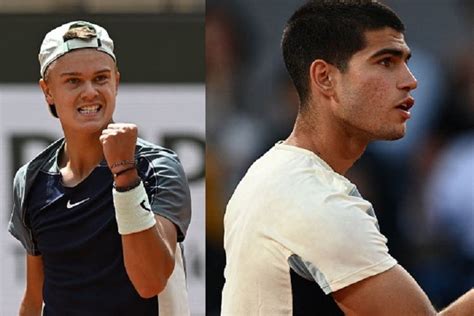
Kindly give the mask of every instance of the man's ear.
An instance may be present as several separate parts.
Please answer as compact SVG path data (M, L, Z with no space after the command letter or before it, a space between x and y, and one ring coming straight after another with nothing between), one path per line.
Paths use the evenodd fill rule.
M58 116L54 102L54 98L52 97L51 92L45 80L44 79L40 79L39 82L39 84L42 90L49 108L50 113L56 118L58 118Z
M334 66L321 59L317 59L312 62L309 69L311 91L315 94L317 90L317 92L326 96L329 97L334 95L334 83L332 80L334 70Z
M39 82L39 84L42 90L45 97L46 101L49 105L54 104L54 99L52 95L49 87L47 83L44 79L40 79Z

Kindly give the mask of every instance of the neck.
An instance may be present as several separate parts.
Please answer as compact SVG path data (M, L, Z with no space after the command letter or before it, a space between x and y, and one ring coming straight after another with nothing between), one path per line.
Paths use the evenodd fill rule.
M322 113L315 113L310 110L302 112L299 112L292 132L285 142L285 144L296 146L309 150L313 152L330 165L333 170L342 175L344 175L348 170L363 153L368 145L368 140L362 138L351 134L348 129L331 117L327 117Z
M73 184L81 181L90 174L90 173L104 157L101 143L99 139L100 133L92 135L82 135L75 133L74 137L65 132L65 140L66 138L65 148L60 160L61 173L63 174L63 180L67 179L69 183Z

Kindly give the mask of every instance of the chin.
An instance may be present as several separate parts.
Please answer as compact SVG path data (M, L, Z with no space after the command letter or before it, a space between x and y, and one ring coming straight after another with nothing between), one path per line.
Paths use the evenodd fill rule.
M403 131L391 131L390 133L386 133L383 138L380 139L385 140L391 141L398 140L404 137L406 133L405 129L401 130Z
M402 138L403 138L405 134L401 135L392 135L388 137L387 137L383 140L392 141L398 140Z
M374 133L374 139L378 140L382 140L391 141L398 140L404 137L406 133L406 126L402 126L404 127L390 130L384 130L377 132L379 133Z
M93 134L100 133L104 128L104 123L99 121L95 122L91 121L89 122L84 123L80 124L77 124L74 128L75 132L79 134ZM107 125L106 123L105 126Z

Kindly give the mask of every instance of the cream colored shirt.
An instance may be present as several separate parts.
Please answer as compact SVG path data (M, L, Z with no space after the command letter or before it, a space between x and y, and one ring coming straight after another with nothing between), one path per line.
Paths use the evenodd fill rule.
M226 251L225 285L223 290L222 315L291 315L293 311L290 268L304 275L299 267L306 267L306 278L312 278L326 294L333 292L359 281L387 270L396 264L396 260L389 255L385 237L380 232L372 205L360 196L354 184L332 170L330 166L312 152L301 148L282 144L277 144L253 164L237 187L227 206L224 222L225 228L224 246Z

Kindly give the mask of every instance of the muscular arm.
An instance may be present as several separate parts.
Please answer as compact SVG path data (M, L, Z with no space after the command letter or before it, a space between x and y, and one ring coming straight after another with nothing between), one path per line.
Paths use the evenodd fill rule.
M130 279L140 296L147 298L158 295L165 287L168 279L172 272L174 267L174 254L176 249L177 239L177 233L175 225L167 219L159 215L155 215L156 224L148 230L130 234L122 235L122 244L125 267L128 275ZM127 186L136 181L139 177L135 169L120 176L115 179L116 186Z
M395 315L436 315L436 312L429 301L428 298L412 277L399 264L382 273L368 278L333 293L334 299L346 315Z
M174 224L167 219L155 214L156 226L141 232L126 235L122 235L122 244L126 271L132 283L142 297L148 298L158 295L165 287L168 279L174 268L174 255L176 248L177 233Z
M370 277L333 293L333 297L346 316L368 315L366 316L377 315L392 316L403 315L437 315L428 298L413 278L399 264L380 274ZM474 315L474 290L471 290L438 315Z
M177 241L177 231L175 225L167 219L161 216L155 215L156 224L151 228L133 233L122 235L122 246L126 271L132 283L140 296L147 298L155 296L163 290L174 268L174 257ZM114 169L114 163L122 161L133 161L138 130L135 124L111 123L103 130L100 139L102 143L104 155L113 174L126 169L119 166L120 170ZM114 178L115 187L120 188L126 188L137 182L139 176L136 168L128 168L126 172L122 172Z
M467 316L474 315L474 289L472 289L466 293L453 303L445 309L438 315L442 316Z
M20 306L19 316L40 316L42 311L43 300L43 296L42 292L43 288L44 278L43 261L41 256L35 256L27 255L26 262L27 269L26 284L26 288L24 296Z

